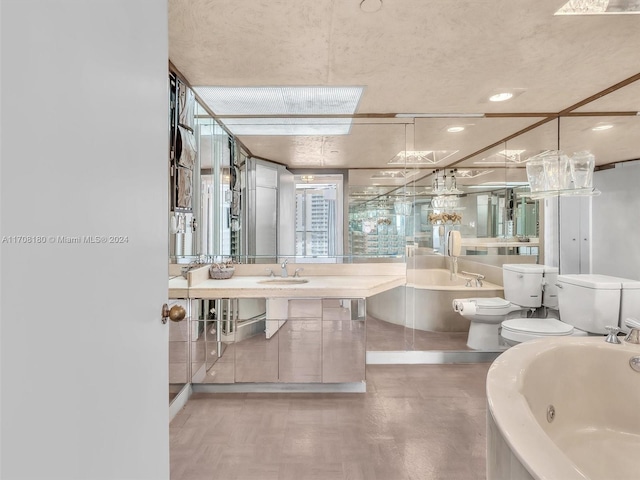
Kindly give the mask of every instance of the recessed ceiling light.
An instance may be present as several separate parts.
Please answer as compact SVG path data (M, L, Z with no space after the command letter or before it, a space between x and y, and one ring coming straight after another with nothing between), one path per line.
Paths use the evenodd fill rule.
M493 95L489 97L489 101L496 102L500 102L508 100L512 98L513 97L513 93L507 92L502 92Z
M602 125L598 125L592 128L592 131L601 131L610 129L614 127L614 125L610 124L600 124Z
M452 126L448 128L447 127L447 132L453 133L457 133L465 130L465 127L463 126Z

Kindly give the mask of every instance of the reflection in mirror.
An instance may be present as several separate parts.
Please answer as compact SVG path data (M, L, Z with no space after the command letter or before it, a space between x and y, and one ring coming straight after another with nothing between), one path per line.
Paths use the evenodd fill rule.
M637 115L617 116L594 116L562 118L560 126L560 148L570 156L575 152L588 151L595 157L596 170L592 178L597 196L559 197L559 265L561 274L588 273L604 274L639 280L640 260L633 238L638 239L638 229L635 220L640 203L636 188L640 181L637 160L640 156L640 146L637 137L640 119ZM636 93L640 85L625 87Z
M406 181L406 173L404 159L406 130L404 124L397 123L389 124L372 123L368 124L358 123L351 128L364 139L369 137L368 145L361 156L360 152L354 152L364 162L387 166L381 169L362 168L349 170L349 224L349 251L352 255L360 257L372 257L381 260L404 254L405 211L411 208L410 201L407 205L403 189ZM382 138L386 139L389 143L379 144Z
M316 172L294 175L295 193L295 258L298 263L315 261L332 263L343 254L343 249L343 182L343 174L324 174Z
M200 224L197 246L199 255L231 257L231 205L232 201L230 160L231 154L228 135L215 121L209 117L198 119L197 133L200 147L200 165L201 179L199 191L200 207L198 216Z
M537 242L539 246L539 257L537 263L556 267L559 253L559 247L557 226L558 204L558 197L545 198L533 201L528 194L530 191L526 167L527 163L533 159L538 158L546 152L556 151L559 147L558 138L558 119L548 122L515 138L508 141L509 148L518 151L522 151L521 156L525 160L518 171L519 175L518 180L525 184L515 189L516 199L521 206L523 200L530 204L536 202L537 206L536 210L538 214ZM531 220L525 219L524 224L531 224ZM529 237L531 241L534 237Z
M546 150L573 149L571 145L598 150L584 139L585 118L566 119L562 120L561 138L562 144L558 146L558 123L554 120L450 166L462 158L458 153L451 153L439 163L418 164L409 152L451 152L461 145L486 145L495 132L508 131L505 119L474 119L475 126L466 126L470 131L477 129L487 135L482 142L473 136L448 143L444 134L450 119L417 119L413 122L358 122L353 125L353 134L364 140L380 136L391 140L384 145L367 141L355 155L386 156L385 168L353 168L348 173L347 203L342 210L336 203L335 211L343 210L348 217L345 242L345 262L374 261L408 261L407 286L368 299L367 350L430 350L449 351L468 350L467 341L469 322L451 307L453 299L472 297L502 297L502 265L506 263L559 263L560 233L552 230L561 211L558 198L536 200L527 195L526 159ZM221 159L220 164L211 163L208 171L202 171L203 202L201 208L203 218L218 214L220 223L226 218L224 190L229 188L229 163ZM309 257L340 258L337 250L332 250L329 231L296 223L296 261L308 261ZM326 201L325 190L295 170L298 200L290 204L314 204L308 193L321 194ZM451 231L460 232L460 251L455 261L448 252L448 239ZM201 248L225 249L224 238L203 237ZM328 137L323 141L327 148L343 148L339 137ZM219 192L205 201L205 189L212 190L217 183ZM207 152L207 140L201 130L201 151ZM538 119L515 119L518 126ZM322 251L312 250L322 242ZM363 167L370 166L369 160L363 160ZM212 143L215 153L217 140L213 138ZM208 125L215 129L215 125L209 118ZM319 177L322 171L317 169L313 173ZM619 134L624 142L624 128Z
M228 138L211 118L198 118L201 179L195 187L202 190L194 204L202 230L196 237L188 239L188 218L177 226L184 238L175 241L175 249L183 260L198 254L218 255L239 252L238 260L248 263L271 263L275 257L291 256L291 262L407 262L407 285L367 300L367 350L413 350L468 351L469 321L452 308L454 298L504 297L502 264L541 264L558 267L566 273L593 271L624 272L624 264L634 265L634 247L624 241L625 235L607 235L614 223L617 231L640 235L613 211L629 218L640 208L630 186L623 201L612 194L613 185L634 177L631 163L623 176L619 168L597 171L603 164L640 158L636 137L640 118L636 115L591 115L544 118L515 114L509 117L443 118L354 118L348 135L280 136L241 136L250 150L278 170L278 226L269 218L273 242L271 254L261 256L247 248L233 250L233 221L227 196L233 181ZM570 156L579 151L591 151L597 160L593 183L603 195L585 199L553 197L537 199L531 197L526 166L532 156L560 149ZM260 161L255 157L238 164L242 172L242 200L250 200L252 194L247 165ZM344 196L319 177L330 173L344 172ZM592 102L622 113L627 108L625 102L605 105L608 96ZM611 265L607 260L615 243L620 254ZM293 185L289 197L282 185L288 174ZM322 218L300 215L315 206ZM290 245L281 245L288 227L292 231ZM459 252L448 241L460 233ZM242 231L245 246L250 244L246 236L256 224ZM589 113L589 104L578 109ZM583 230L594 234L582 237ZM291 207L286 217L284 206ZM638 275L628 270L625 276Z

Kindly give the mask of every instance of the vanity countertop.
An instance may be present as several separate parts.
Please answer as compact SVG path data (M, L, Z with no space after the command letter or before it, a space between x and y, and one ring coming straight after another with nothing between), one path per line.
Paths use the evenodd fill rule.
M235 265L235 275L229 279L210 279L208 265L189 271L185 280L182 276L169 277L169 298L194 298L205 299L228 298L365 298L405 284L406 280L406 263L322 264L311 264L291 263L286 266L289 276L284 280L301 280L307 283L280 284L276 283L263 283L271 281L280 282L282 268L281 264L246 264ZM293 275L295 270L302 272L298 279ZM269 276L267 272L274 272L274 277Z
M265 276L235 276L230 279L222 280L208 279L189 287L189 297L194 298L210 299L217 298L361 298L368 297L405 284L407 279L405 275L334 275L329 276L315 276L303 277L308 283L286 285L258 283L269 278Z
M532 238L527 242L522 242L515 239L507 239L509 240L494 238L462 238L461 245L465 247L480 247L493 248L516 247L539 247L539 242L538 238Z
M189 298L189 294L188 281L181 275L176 276L169 278L169 293L168 297L173 299L182 298Z

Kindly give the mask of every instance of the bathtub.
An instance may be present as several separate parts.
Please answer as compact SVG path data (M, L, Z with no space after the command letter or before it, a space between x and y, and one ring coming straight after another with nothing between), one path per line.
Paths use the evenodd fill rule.
M503 287L484 281L482 287L466 287L466 277L459 273L456 280L451 280L450 271L445 269L408 269L407 274L407 284L371 297L367 298L367 313L378 319L400 325L425 331L444 332L464 332L469 330L469 321L452 310L452 301L457 298L488 297L503 297Z
M640 451L640 374L629 366L629 358L640 355L640 346L630 344L614 345L606 343L603 337L564 337L529 341L511 348L501 355L490 368L487 378L487 479L529 480L534 479L557 479L628 480L640 478L637 456ZM553 415L546 413L553 406Z

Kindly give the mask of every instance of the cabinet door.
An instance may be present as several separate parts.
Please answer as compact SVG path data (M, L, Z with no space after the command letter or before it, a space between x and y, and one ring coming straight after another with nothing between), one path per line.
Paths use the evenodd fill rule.
M365 336L365 306L364 299L349 300L323 300L322 337L322 383L357 382L365 380L365 363L366 359Z
M279 381L289 383L314 383L322 381L322 322L320 318L291 318L279 329Z
M281 325L279 332L279 381L287 383L314 383L322 381L322 302L318 299L290 299L288 303L287 314L288 320Z
M234 383L234 342L235 334L230 321L209 320L192 321L191 332L191 355L192 383Z
M265 329L276 331L271 337L267 339L264 332L241 339L235 342L235 382L265 383L278 382L278 357L279 353L278 349L280 333L277 329L277 324L278 320L265 320Z

